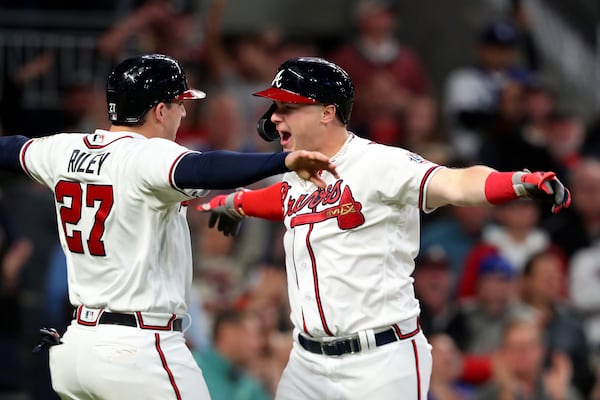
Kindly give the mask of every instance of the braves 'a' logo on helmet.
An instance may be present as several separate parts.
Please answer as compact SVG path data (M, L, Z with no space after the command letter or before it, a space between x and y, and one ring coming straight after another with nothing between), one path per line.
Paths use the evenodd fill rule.
M284 74L285 70L280 70L276 75L273 80L271 84L274 87L280 88L281 86L282 75Z

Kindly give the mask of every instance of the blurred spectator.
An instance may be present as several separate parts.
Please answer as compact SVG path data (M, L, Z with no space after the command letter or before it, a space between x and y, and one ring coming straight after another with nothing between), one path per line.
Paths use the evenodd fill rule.
M500 255L508 260L518 273L523 269L524 265L531 256L547 248L550 244L550 238L547 232L538 227L540 216L539 205L531 200L521 200L493 208L492 212L494 223L487 226L483 231L482 240L498 249Z
M248 134L243 131L243 122L241 115L240 105L237 98L227 91L220 91L212 94L205 107L205 112L204 125L206 130L208 143L207 149L217 150L246 151L254 151L253 141L248 140Z
M216 314L213 326L213 338L214 348L209 348L202 351L193 353L194 357L201 368L212 399L217 400L268 400L270 397L259 381L248 374L247 369L253 359L259 356L264 349L265 341L260 318L252 313L231 309L221 311Z
M28 179L23 175L9 179L3 181L3 202L10 214L11 219L15 222L14 228L16 236L28 241L32 245L31 254L26 258L20 271L18 308L16 311L19 317L16 323L10 325L14 329L18 330L18 341L16 350L21 355L22 368L20 372L24 376L28 393L33 399L58 399L51 387L47 353L34 356L30 350L39 342L39 329L44 325L43 315L45 307L43 295L50 255L55 244L58 240L53 196L39 184Z
M581 323L577 318L573 310L569 308L564 300L564 288L566 281L565 261L561 254L549 249L530 257L523 270L520 285L520 297L523 302L535 308L540 313L540 326L543 332L547 348L546 355L546 365L551 365L553 353L560 352L566 354L569 358L573 367L573 384L584 396L588 395L594 383L594 378L591 368L591 355L590 348Z
M60 88L62 99L61 108L57 110L27 109L24 106L25 87L35 82L45 75L50 75L58 67L55 55L50 52L44 52L33 57L14 71L6 74L4 78L2 94L0 101L0 122L4 135L21 134L37 137L57 132L85 131L97 126L101 127L109 125L105 108L104 93L98 90L84 71L72 71L67 79L62 83Z
M424 225L421 232L421 248L424 249L436 244L442 247L450 260L453 288L455 287L462 274L463 269L467 256L474 246L480 242L482 231L490 216L490 207L461 207L449 206L447 215Z
M514 137L518 136L523 127L525 111L523 104L524 96L524 89L523 84L514 80L509 80L499 89L497 110L490 118L489 125L480 132L481 140L481 145L476 159L482 162L488 162L494 167L498 168L499 160L500 156L497 154L504 150L504 143L511 141ZM523 169L522 162L517 169Z
M17 67L15 71L8 71L3 75L2 90L2 97L0 100L0 120L3 135L26 134L35 129L35 124L28 126L32 121L26 117L26 112L23 107L24 88L29 83L36 80L41 76L45 74L51 69L55 61L54 56L51 52L46 52L32 58L22 65ZM52 126L52 120L43 121ZM45 132L35 132L39 136Z
M576 166L580 159L580 155L581 147L585 139L585 126L583 121L580 117L573 113L556 110L548 115L546 142L547 149L555 164L559 167L554 170L560 179L566 180L569 172Z
M19 239L16 235L12 221L4 206L0 204L0 317L4 322L0 328L0 354L2 354L2 361L0 369L0 398L12 398L8 396L24 395L27 381L23 375L23 361L21 355L21 324L22 320L21 313L21 271L32 252L33 248L32 243L26 239Z
M446 331L453 339L464 356L464 365L462 373L462 380L478 385L489 378L491 369L491 354L497 349L500 344L501 333L507 321L518 315L534 315L532 308L516 303L516 279L515 272L510 264L498 254L492 253L482 258L478 266L474 296L459 303L454 314L449 319Z
M570 171L580 161L582 146L585 139L585 127L583 121L575 114L554 109L546 110L546 114L539 116L542 120L536 121L528 115L527 108L518 104L511 106L517 109L512 117L508 117L504 105L500 105L499 114L501 118L496 120L489 129L489 134L483 143L480 156L481 160L500 170L506 170L527 168L531 170L553 170L560 179L566 181ZM539 89L527 88L526 93L527 101L545 101L545 99L536 99L531 97L542 97L548 95ZM504 87L502 98L506 97L507 90L512 87L521 87L516 84L511 84Z
M461 374L462 366L462 355L454 343L451 337L441 333L430 335L429 340L432 347L432 357L433 361L431 377L430 388L427 399L431 400L473 400L475 391L473 386L464 384L459 379Z
M49 255L47 271L44 286L43 298L44 310L42 321L45 326L54 328L62 335L73 318L73 307L69 301L67 267L65 254L59 242L57 242Z
M451 148L447 142L442 128L438 109L438 105L434 97L427 95L419 95L413 97L409 102L405 111L404 124L404 137L401 145L431 161L441 165L448 165L453 159L453 153Z
M197 243L194 249L195 261L193 286L202 300L209 317L221 310L231 308L236 298L243 292L246 269L246 265L237 259L235 255L235 242L232 237L223 235L215 229L210 229L205 215L196 215L192 225L196 231L193 240Z
M106 126L110 124L106 116L106 106L104 100L104 93L97 90L93 83L84 71L75 71L70 73L68 78L61 82L57 82L60 88L62 99L61 108L57 110L27 109L24 106L25 87L39 79L43 76L51 74L54 69L58 68L54 54L46 52L35 56L17 68L15 72L6 74L4 79L2 95L0 102L0 122L4 135L28 135L32 137L36 137L60 132L85 131L97 126Z
M600 242L596 242L592 246L580 249L573 256L570 263L569 272L569 291L571 303L578 315L582 319L585 333L591 345L595 364L600 366L600 262Z
M568 186L572 193L572 206L560 215L553 216L543 222L543 228L549 232L553 243L559 244L569 258L576 250L589 246L600 237L600 159L586 157L582 159L572 170L569 175Z
M462 272L457 283L456 298L459 302L473 298L475 296L480 265L487 256L494 255L499 255L498 249L494 246L483 242L479 242L473 246L465 257L464 264L462 267Z
M534 320L530 318L518 318L509 322L502 333L501 344L493 359L493 380L480 389L477 394L477 399L486 400L578 400L582 398L576 390L570 385L572 367L569 358L560 352L552 354L551 363L547 369L544 368L544 356L546 349L542 333Z
M402 44L395 35L397 18L393 0L357 0L354 10L355 23L357 29L356 36L333 51L328 59L344 68L352 77L356 91L354 107L350 122L350 129L361 136L369 138L377 142L394 145L400 144L403 139L402 117L408 102L414 96L428 93L430 89L430 79L426 72L418 55L410 48Z
M524 0L510 0L508 8L507 16L515 26L519 33L519 44L521 55L523 65L527 67L530 71L537 72L541 70L542 64L541 57L530 29L531 28L527 9Z
M524 168L531 170L550 170L555 171L560 169L551 155L547 147L547 141L550 117L555 110L555 98L549 88L539 82L531 82L523 87L521 104L522 110L522 120L510 134L499 137L488 137L482 148L480 157L481 161L502 171L517 170Z
M292 329L289 304L287 296L286 268L274 265L265 264L257 267L248 280L249 284L246 293L237 300L236 306L254 313L260 317L263 325L266 342L265 353L254 359L249 368L253 375L259 377L270 393L274 395L284 369L287 364L293 341Z
M212 0L207 10L203 60L209 80L208 84L220 89L224 89L237 99L239 115L241 122L241 132L245 135L244 144L253 143L253 148L265 150L277 144L268 143L259 138L256 132L256 125L258 120L264 113L266 106L265 100L251 95L271 83L273 74L279 64L279 57L278 53L281 39L279 32L269 28L265 28L257 32L247 32L239 34L234 34L224 37L222 24L224 11L227 5L227 0Z
M142 53L156 53L167 54L183 62L189 59L194 49L199 46L201 38L196 21L194 1L156 0L145 0L142 4L108 29L98 40L98 48L101 55L112 60L118 60Z
M474 297L460 303L457 310L448 323L447 332L454 340L461 351L466 353L490 355L499 345L502 329L507 321L521 314L532 315L533 311L530 307L516 303L516 273L507 260L496 254L491 254L483 258L479 266Z
M449 126L450 140L459 157L466 160L477 160L484 135L491 127L497 116L501 102L501 95L507 84L512 81L523 84L529 80L529 72L517 64L517 46L520 34L512 23L504 21L499 21L488 24L480 31L477 46L477 60L476 65L455 70L450 75L446 83L444 104L446 119Z
M600 157L600 113L597 113L590 123L586 133L586 138L581 150L583 156Z
M452 278L450 270L450 264L445 252L440 246L433 245L428 248L421 250L419 257L415 260L414 279L415 294L419 302L421 311L420 316L420 324L426 336L445 331L447 322L452 310Z

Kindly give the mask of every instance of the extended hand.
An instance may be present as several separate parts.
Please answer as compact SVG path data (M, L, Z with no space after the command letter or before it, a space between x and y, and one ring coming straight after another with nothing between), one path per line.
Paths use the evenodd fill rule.
M209 227L212 228L216 225L218 230L226 236L236 236L239 232L243 216L238 212L235 206L235 195L240 192L235 192L228 195L217 195L207 203L204 203L197 207L198 210L211 213L209 220Z
M320 177L320 172L324 170L330 172L335 178L339 178L334 164L330 162L329 158L320 152L316 152L303 150L299 150L289 153L285 160L286 166L291 170L295 171L302 179L311 181L312 182L319 187L324 188L326 187L326 182Z
M561 209L570 207L571 201L571 196L569 191L559 180L554 172L532 172L526 171L514 173L512 180L514 190L519 197L531 198L541 200L551 201L553 204L552 209L552 213L557 214Z

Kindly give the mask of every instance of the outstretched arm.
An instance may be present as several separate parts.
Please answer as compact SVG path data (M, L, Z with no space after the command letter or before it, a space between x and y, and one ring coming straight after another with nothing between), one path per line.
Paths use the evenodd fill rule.
M428 184L426 203L427 208L434 208L450 204L458 206L478 206L502 204L521 198L529 198L552 203L552 212L557 213L563 208L569 207L571 202L570 193L558 179L554 172L531 172L527 171L507 172L500 172L485 166L473 166L466 168L441 168L432 176Z
M23 170L19 159L20 151L23 145L30 139L24 136L4 136L0 138L0 168L23 172Z
M242 190L226 195L221 195L215 196L212 200L197 207L198 211L211 212L209 223L209 227L217 226L217 229L227 236L235 236L239 230L242 218L246 216L256 217L274 221L283 221L284 216L283 211L282 183L277 183L262 189L254 190Z
M183 157L176 167L174 174L175 183L180 188L229 189L248 185L268 177L293 170L303 179L309 180L319 187L324 187L325 183L319 175L320 171L325 170L338 177L335 167L329 160L329 158L320 153L300 150L288 153L239 153L227 151L217 151L201 153L191 153Z

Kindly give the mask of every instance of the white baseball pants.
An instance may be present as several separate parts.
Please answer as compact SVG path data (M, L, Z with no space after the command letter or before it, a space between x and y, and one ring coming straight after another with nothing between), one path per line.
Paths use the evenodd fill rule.
M110 400L115 399L210 400L210 396L201 371L186 344L182 333L175 331L157 331L125 326L113 325L83 326L74 321L68 328L62 339L63 344L50 347L50 369L53 388L62 399L77 399L86 400L97 399Z
M365 400L388 400L396 398L407 400L426 400L429 387L432 364L431 347L422 332L411 338L394 342L369 350L364 350L358 353L339 356L328 356L312 353L303 349L297 341L294 342L289 361L284 371L277 389L276 400Z

